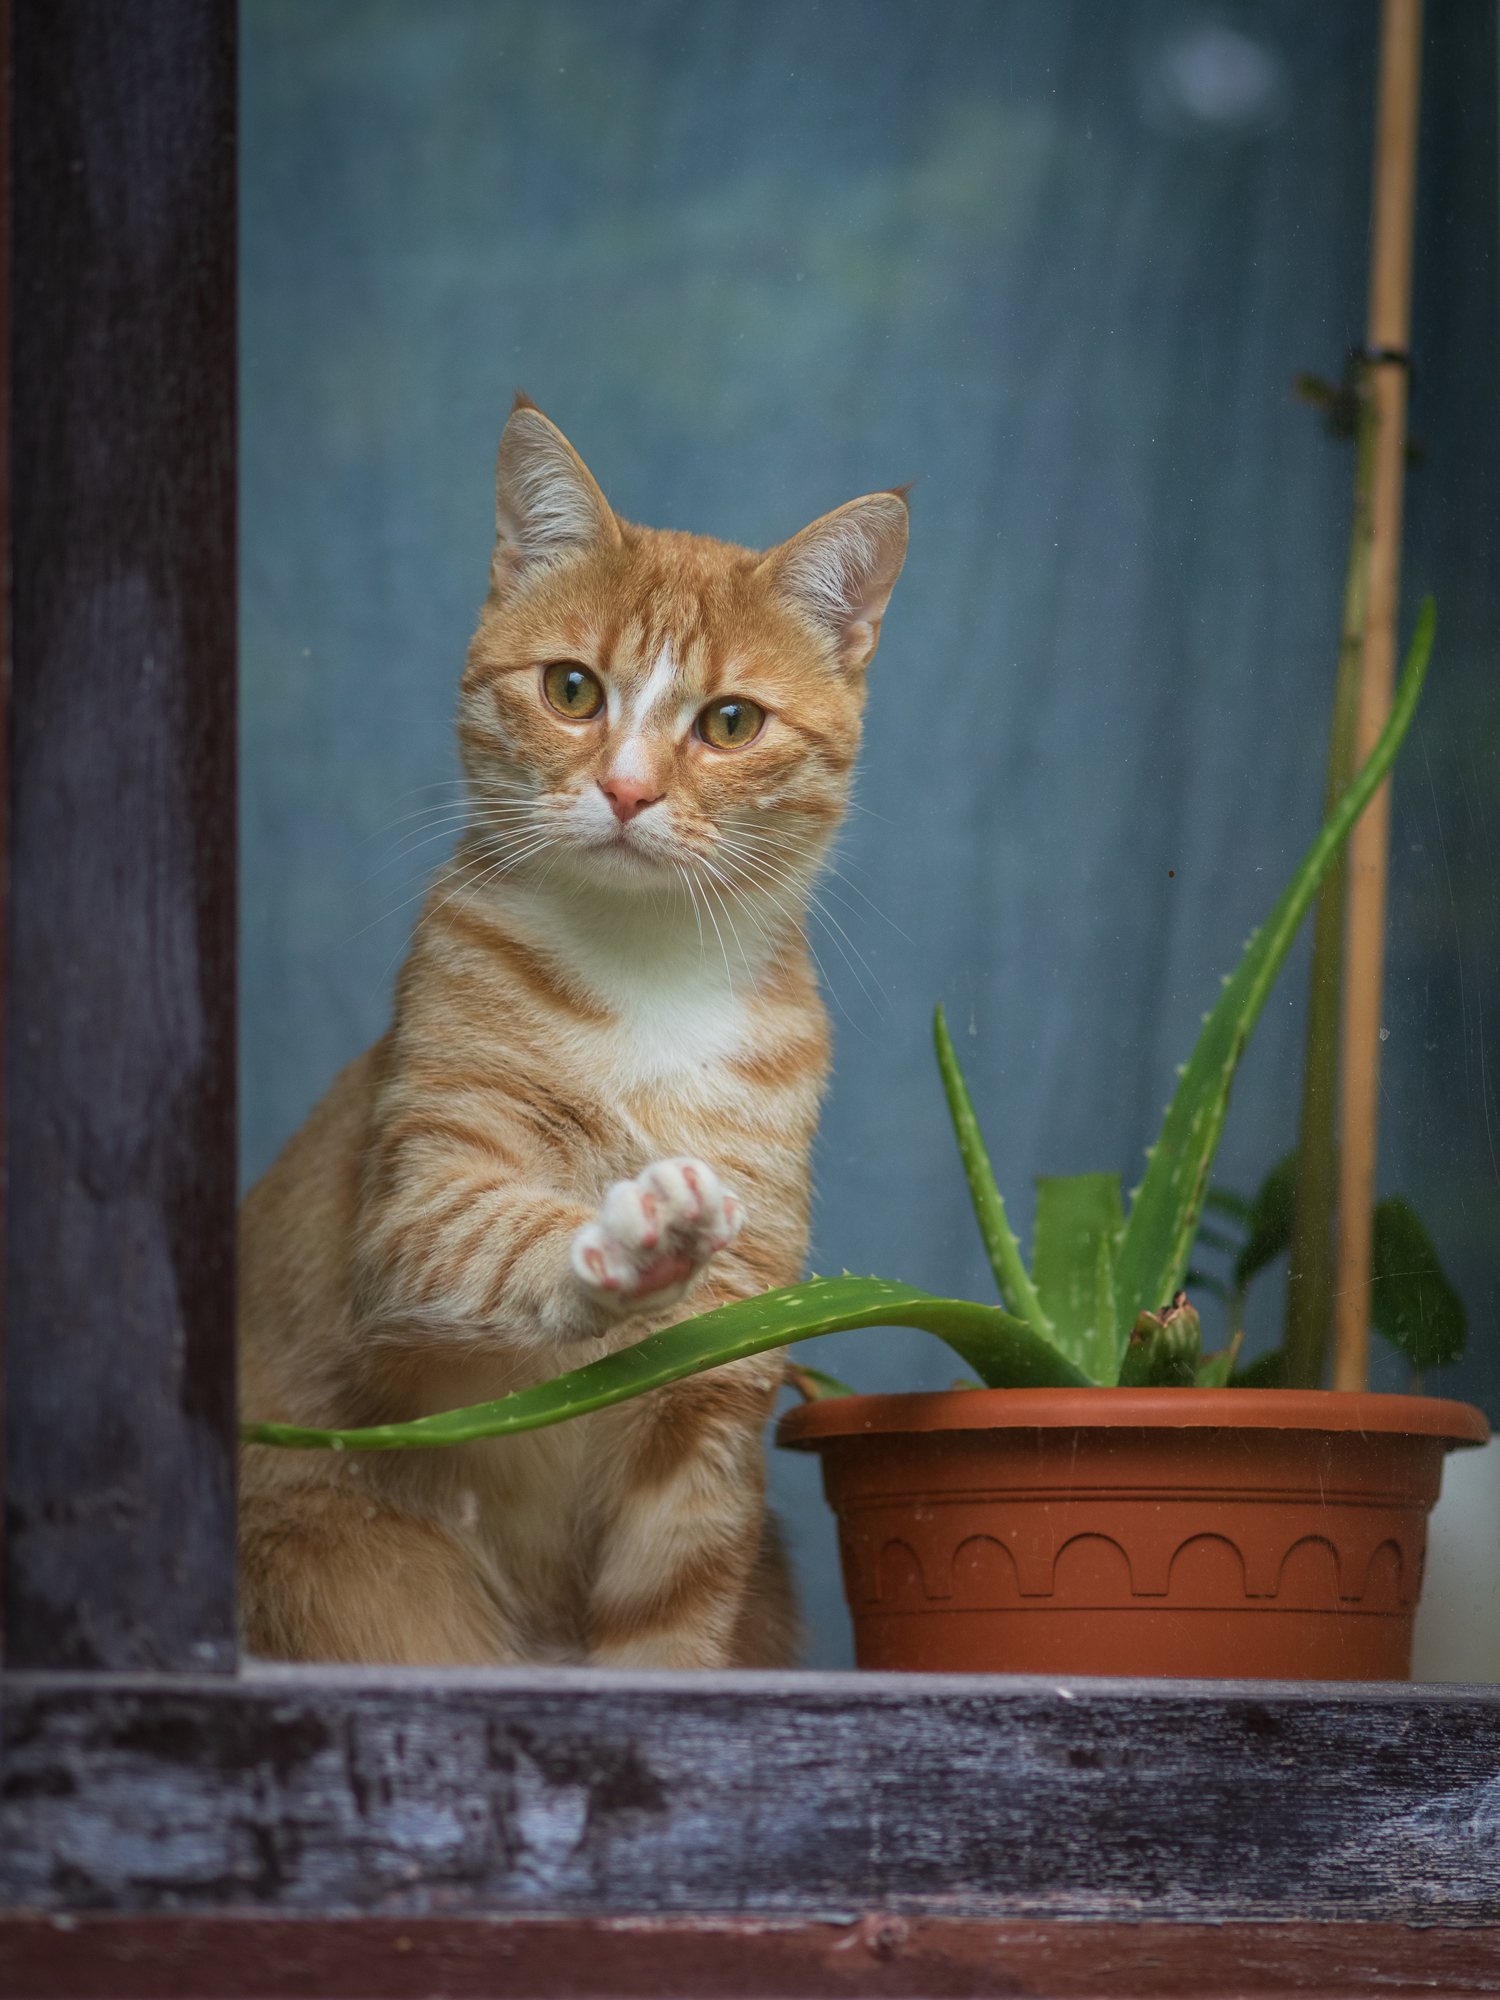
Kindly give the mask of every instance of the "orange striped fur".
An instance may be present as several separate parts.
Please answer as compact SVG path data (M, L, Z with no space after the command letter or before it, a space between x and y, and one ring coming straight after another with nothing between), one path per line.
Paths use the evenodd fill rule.
M560 432L520 397L500 443L492 582L462 679L458 724L468 819L452 859L431 886L398 987L390 1031L343 1073L243 1206L240 1323L243 1416L337 1428L406 1418L496 1397L579 1364L709 1305L796 1280L807 1251L810 1144L828 1063L828 1033L803 934L806 898L844 809L859 741L865 672L906 546L906 507L899 493L854 500L768 555L620 521ZM242 1611L247 1647L272 1658L404 1663L588 1662L636 1666L790 1665L798 1622L781 1545L765 1506L762 1435L785 1365L771 1353L553 1429L453 1449L380 1454L243 1451L241 1495Z

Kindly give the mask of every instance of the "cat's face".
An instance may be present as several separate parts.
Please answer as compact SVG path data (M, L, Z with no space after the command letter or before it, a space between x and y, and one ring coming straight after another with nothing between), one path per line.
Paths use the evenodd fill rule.
M502 440L498 480L499 528L490 595L469 653L460 702L460 741L482 855L499 871L629 892L679 890L695 896L795 901L810 882L844 809L859 743L865 672L906 546L906 504L892 493L852 502L766 556L699 537L639 528L617 519L565 439L531 405L519 405Z

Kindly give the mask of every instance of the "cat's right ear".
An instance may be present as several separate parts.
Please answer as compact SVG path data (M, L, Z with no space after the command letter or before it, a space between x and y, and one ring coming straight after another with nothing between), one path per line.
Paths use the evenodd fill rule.
M568 440L528 398L518 394L499 445L496 476L497 534L491 566L491 592L503 597L536 570L576 556L600 545L619 545L619 524L600 489Z

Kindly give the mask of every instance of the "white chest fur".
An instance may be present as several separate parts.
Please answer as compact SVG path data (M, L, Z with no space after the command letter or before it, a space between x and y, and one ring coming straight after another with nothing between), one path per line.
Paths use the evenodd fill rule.
M599 1025L577 1031L595 1063L606 1064L622 1096L667 1089L686 1098L719 1093L723 1080L714 1074L764 1041L769 1029L766 983L771 964L763 914L741 906L733 924L720 912L716 923L676 901L663 907L643 897L587 909L574 899L536 900L509 913L517 928L562 971L572 986L602 1011Z

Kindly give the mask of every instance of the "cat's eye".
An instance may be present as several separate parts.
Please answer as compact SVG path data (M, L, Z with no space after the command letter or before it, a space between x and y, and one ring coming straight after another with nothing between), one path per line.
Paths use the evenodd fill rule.
M604 705L605 697L601 683L589 669L574 661L562 661L549 664L543 672L543 687L547 700L556 711L570 720L587 720L598 714Z
M701 739L714 748L722 750L736 750L746 746L758 736L765 719L765 711L757 704L741 697L732 697L709 704L697 718L697 731Z

